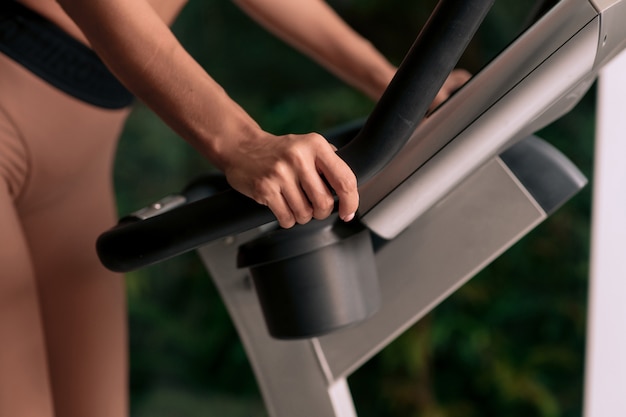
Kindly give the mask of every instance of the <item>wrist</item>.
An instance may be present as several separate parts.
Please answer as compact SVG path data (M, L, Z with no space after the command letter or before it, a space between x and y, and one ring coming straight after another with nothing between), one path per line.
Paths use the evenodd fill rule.
M227 171L232 166L238 164L241 159L241 153L250 148L250 144L257 143L268 135L249 115L239 108L236 112L221 120L219 128L206 137L202 142L202 152L216 168L223 172Z

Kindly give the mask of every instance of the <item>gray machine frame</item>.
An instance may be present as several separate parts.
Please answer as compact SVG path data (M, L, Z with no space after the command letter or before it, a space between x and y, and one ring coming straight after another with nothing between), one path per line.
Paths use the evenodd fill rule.
M594 82L600 69L623 48L626 37L626 2L607 0L562 0L431 117L419 127L406 147L384 171L360 189L362 200L359 217L375 236L383 238L375 253L382 296L382 306L375 316L361 324L320 337L303 340L277 340L270 337L248 271L236 267L237 247L276 226L272 224L209 243L198 250L228 309L248 355L270 417L353 417L357 415L346 379L358 368L542 221L586 183L585 178L564 156L541 140L528 136L570 110ZM421 161L421 156L434 154L433 158Z

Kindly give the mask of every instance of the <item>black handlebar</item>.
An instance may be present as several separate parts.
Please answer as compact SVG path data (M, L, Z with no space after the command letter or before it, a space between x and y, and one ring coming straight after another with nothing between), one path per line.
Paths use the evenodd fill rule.
M440 0L435 9L401 64L389 85L367 120L363 128L353 140L337 152L345 160L355 173L360 183L364 183L387 165L407 142L412 134L423 119L441 87L458 62L465 49L493 4L495 0Z
M351 167L360 183L365 182L386 166L406 143L424 116L439 90L456 65L467 45L484 19L495 0L440 0L434 11L400 66L395 76L356 137L338 151L339 156ZM229 189L208 198L198 200L146 220L123 221L116 227L102 234L97 242L97 249L101 262L109 269L120 272L126 272L164 260L194 249L214 240L246 231L275 220L270 210L233 190Z

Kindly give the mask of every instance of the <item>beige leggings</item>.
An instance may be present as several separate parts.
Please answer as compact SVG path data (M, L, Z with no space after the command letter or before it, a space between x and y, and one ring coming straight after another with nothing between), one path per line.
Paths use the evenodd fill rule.
M125 297L122 277L105 270L98 261L94 247L98 234L112 226L116 218L111 181L111 170L116 141L129 110L105 110L81 102L50 86L0 53L0 416L39 417L119 417L127 415L127 346Z

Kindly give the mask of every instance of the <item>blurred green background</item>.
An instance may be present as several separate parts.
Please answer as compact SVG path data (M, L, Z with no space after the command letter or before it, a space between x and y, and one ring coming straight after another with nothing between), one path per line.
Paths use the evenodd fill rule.
M350 381L359 417L409 417L538 416L581 416L582 407L591 186L587 188L352 376ZM191 253L127 275L131 350L132 417L190 416L266 416L248 361L225 309L197 256ZM187 49L266 130L279 134L323 130L369 114L373 103L258 27L228 0L191 1L173 27L176 34ZM181 188L195 176L213 169L140 103L131 116L120 144L115 175L120 214L127 214ZM357 30L374 43L393 63L398 65L433 8L435 1L381 0L333 0L329 3ZM522 28L533 2L497 2L460 64L474 72L510 42ZM593 88L573 111L538 134L557 146L591 179L592 174L594 97Z

